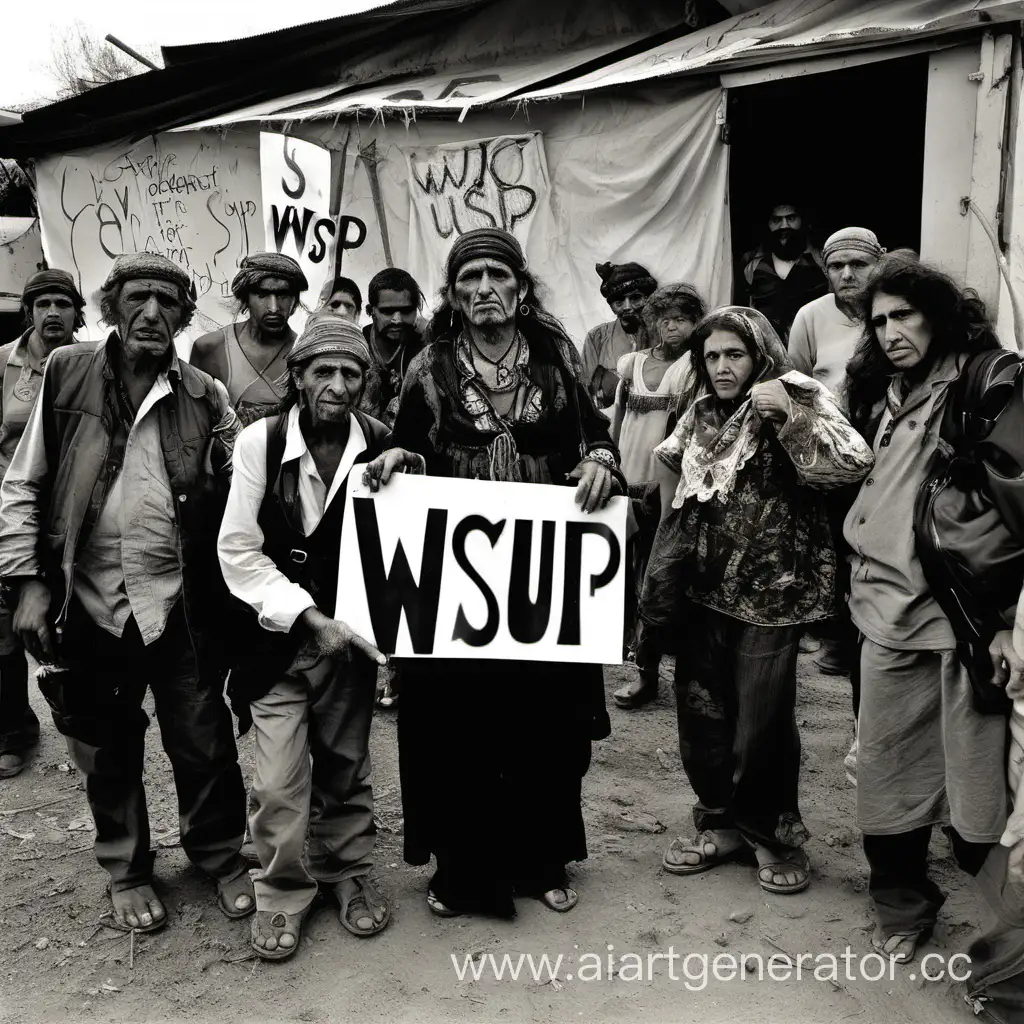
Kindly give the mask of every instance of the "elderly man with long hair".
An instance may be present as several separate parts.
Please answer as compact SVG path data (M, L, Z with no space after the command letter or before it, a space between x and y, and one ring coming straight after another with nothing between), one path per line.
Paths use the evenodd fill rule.
M96 828L95 853L108 874L115 926L151 932L167 923L166 909L153 888L153 859L143 783L144 739L149 720L142 707L147 688L152 690L163 743L173 771L179 806L182 847L189 860L216 881L220 910L233 919L254 911L253 888L240 853L245 821L245 796L228 709L223 700L223 661L216 655L223 588L216 565L216 532L226 496L238 423L222 384L177 359L172 338L187 325L196 305L189 275L162 255L140 252L115 259L100 294L101 317L113 330L105 342L61 346L49 356L40 393L0 490L0 577L18 593L14 627L32 656L45 664L38 681L85 783Z
M994 607L1000 588L992 589L984 616L989 628L968 641L950 576L937 585L933 567L943 556L930 529L921 530L921 497L936 462L950 447L949 424L1020 414L1020 380L1001 415L991 404L993 393L987 386L975 394L970 386L979 360L993 352L1014 376L1019 360L1001 349L977 294L959 288L949 277L903 250L884 257L873 271L865 293L866 330L847 369L848 404L854 424L873 442L875 465L846 517L845 535L853 551L850 613L862 637L857 807L877 917L873 946L899 963L908 961L930 934L945 896L928 875L927 858L932 827L945 826L959 863L974 874L1003 832L1007 806L1005 779L1007 713L993 699L1010 671L1021 666L1011 642L1012 609ZM975 530L973 546L983 561L971 567L984 579L987 541L1004 528L1006 511L1024 523L1020 496L1007 491L986 520L964 518L956 528L964 536ZM1016 471L999 470L1011 484L1024 464L1024 431L1018 426L1009 439ZM993 554L1011 576L1017 570L1009 556L1022 547L1020 538ZM1018 574L1012 599L1015 603L1021 580Z
M514 897L536 897L553 911L569 911L579 898L567 882L566 863L587 857L580 785L590 763L591 741L608 735L601 666L474 660L412 659L403 666L403 692L398 729L407 863L424 864L434 855L437 869L429 886L428 904L439 916L469 911L514 916ZM543 309L519 242L505 230L477 228L456 239L447 261L445 294L430 326L431 341L410 365L392 438L395 448L369 465L370 487L387 482L395 469L424 462L428 475L577 486L576 500L589 512L625 489L607 426L578 377L577 351L557 320Z

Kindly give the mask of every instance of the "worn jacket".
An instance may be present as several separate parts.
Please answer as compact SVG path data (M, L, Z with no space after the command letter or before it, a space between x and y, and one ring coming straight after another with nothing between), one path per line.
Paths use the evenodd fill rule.
M120 341L115 331L103 343L82 343L57 350L48 359L42 390L22 441L0 489L0 578L43 577L51 591L51 615L59 647L73 589L76 559L106 498L111 480L100 482L112 443L115 376L111 359L116 359ZM225 592L218 568L215 542L230 479L232 448L240 426L223 386L207 374L179 361L174 353L167 373L173 396L160 402L157 408L162 451L174 501L183 584L184 611L197 656L215 655L208 642Z

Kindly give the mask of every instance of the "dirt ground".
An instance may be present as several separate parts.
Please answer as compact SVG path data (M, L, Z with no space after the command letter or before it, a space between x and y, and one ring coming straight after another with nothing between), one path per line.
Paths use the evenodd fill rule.
M581 903L570 915L554 914L535 901L522 901L513 923L469 918L437 919L424 905L427 872L401 862L401 818L394 712L377 713L372 736L378 821L378 877L394 903L393 923L383 935L363 941L344 931L326 906L310 918L297 956L279 965L250 958L247 922L229 922L215 907L212 886L189 867L176 840L176 804L170 774L155 728L150 729L147 784L154 841L161 846L156 868L171 918L165 931L134 939L101 926L105 876L91 855L91 823L81 781L42 707L43 743L27 771L0 785L0 1022L300 1021L615 1022L834 1022L964 1022L973 1018L958 984L923 981L912 964L879 981L847 980L840 960L838 983L814 978L812 964L800 978L716 980L700 988L700 962L680 959L688 953L789 955L868 952L869 920L865 865L854 826L854 793L841 768L852 731L848 681L822 677L805 654L800 663L800 718L804 747L801 799L814 869L811 888L799 896L771 897L759 890L752 867L730 865L687 879L660 870L662 851L675 834L689 834L691 794L677 754L673 696L665 683L661 699L636 713L612 709L613 734L594 746L593 766L583 786L591 857L573 868ZM928 950L948 955L965 949L984 911L938 840L933 848L935 877L950 895ZM524 970L518 980L458 980L451 959L488 953L566 956L560 981L537 981ZM611 946L613 956L676 952L679 961L653 961L653 976L569 981L574 964L605 962ZM609 697L629 668L605 671ZM240 744L245 772L251 768L251 738Z

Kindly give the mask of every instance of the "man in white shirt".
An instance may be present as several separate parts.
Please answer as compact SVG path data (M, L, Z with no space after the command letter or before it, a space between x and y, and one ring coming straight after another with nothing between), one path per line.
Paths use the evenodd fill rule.
M377 669L386 659L376 648L334 618L340 539L347 477L354 467L380 455L388 432L386 426L357 410L372 366L369 351L359 326L331 312L312 315L288 357L288 394L282 411L243 430L234 449L232 483L218 541L219 559L228 590L248 608L238 631L241 660L233 670L228 690L245 730L246 704L255 730L255 768L250 798L250 834L262 867L255 877L256 907L250 945L261 959L285 959L298 949L302 921L321 883L338 899L341 925L357 936L375 935L390 922L390 907L369 879L375 835L368 747Z
M147 690L152 690L162 741L173 771L179 811L181 846L191 863L215 880L220 909L232 919L254 912L253 888L240 852L245 822L245 792L228 709L223 700L224 669L218 630L227 602L214 557L216 531L228 488L231 453L239 425L223 385L177 358L172 339L187 326L196 306L190 275L163 255L143 252L117 257L100 291L100 315L113 329L106 341L60 346L48 356L40 390L0 490L0 576L17 597L13 628L41 666L37 680L82 777L96 827L95 854L109 876L112 927L151 933L167 924L166 908L153 886L153 855L143 779L145 734L150 721L142 706Z

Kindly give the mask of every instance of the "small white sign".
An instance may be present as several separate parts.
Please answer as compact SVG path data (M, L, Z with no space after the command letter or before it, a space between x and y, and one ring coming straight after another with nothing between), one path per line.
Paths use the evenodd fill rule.
M398 474L375 494L362 484L360 472L351 473L340 553L337 617L386 653L402 657L470 658L608 664L621 662L626 571L626 498L614 497L604 509L586 515L574 501L575 487L440 478Z

